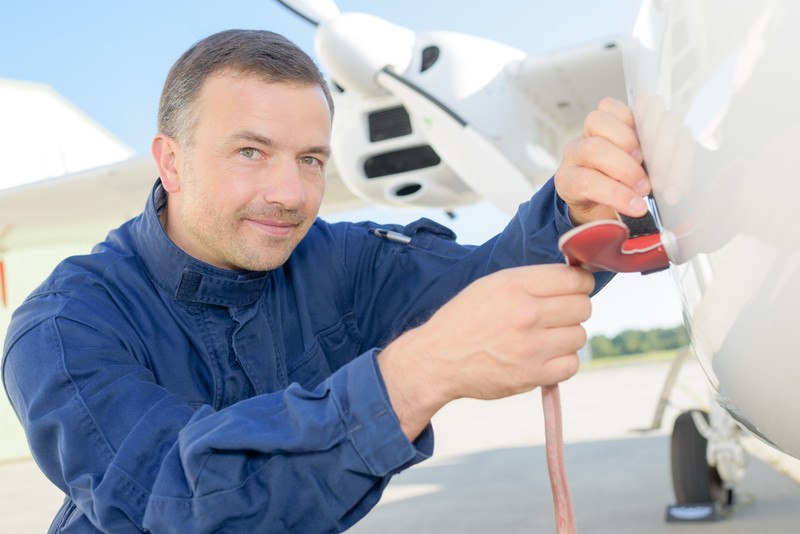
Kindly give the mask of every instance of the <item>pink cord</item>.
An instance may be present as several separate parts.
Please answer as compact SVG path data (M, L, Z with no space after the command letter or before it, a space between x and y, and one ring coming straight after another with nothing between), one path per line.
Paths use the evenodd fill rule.
M554 505L557 534L573 534L577 531L571 496L568 484L563 452L562 419L559 389L557 385L541 386L545 426L546 454Z

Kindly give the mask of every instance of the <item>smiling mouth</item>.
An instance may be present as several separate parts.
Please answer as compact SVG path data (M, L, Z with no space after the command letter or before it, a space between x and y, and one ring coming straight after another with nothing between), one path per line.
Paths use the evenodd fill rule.
M259 231L268 235L276 237L283 237L289 235L296 226L297 225L289 222L272 220L266 220L246 219L244 220Z

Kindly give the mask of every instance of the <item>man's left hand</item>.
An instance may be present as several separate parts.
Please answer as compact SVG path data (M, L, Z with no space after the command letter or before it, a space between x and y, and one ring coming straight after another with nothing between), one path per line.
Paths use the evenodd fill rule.
M590 113L585 120L583 135L570 142L564 149L563 160L555 174L555 184L558 194L568 205L570 218L574 224L578 225L600 219L615 219L618 212L635 218L646 214L647 206L643 199L650 191L650 181L642 165L643 159L632 111L627 105L613 98L606 98L599 103L598 109Z

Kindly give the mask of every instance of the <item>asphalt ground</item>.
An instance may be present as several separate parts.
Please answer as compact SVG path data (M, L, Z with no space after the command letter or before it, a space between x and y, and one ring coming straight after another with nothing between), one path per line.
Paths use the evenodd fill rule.
M710 398L702 371L693 359L684 364L660 429L644 432L636 430L650 426L670 361L643 362L582 369L578 375L561 385L566 461L580 533L784 533L800 531L800 462L769 449L750 437L744 440L750 462L744 479L736 485L737 503L729 517L710 523L666 523L665 507L673 502L669 460L669 434L674 418L685 409L707 406ZM509 533L554 532L553 510L544 450L543 421L539 391L497 401L462 400L449 405L435 417L436 453L431 459L395 477L377 508L348 532L355 534L378 533ZM44 533L64 496L40 474L31 460L0 464L0 533Z
M670 362L643 362L585 369L561 386L566 463L579 533L800 533L800 462L773 450L751 437L742 440L749 452L747 473L735 488L736 503L729 517L711 523L666 523L666 506L674 503L670 467L670 433L675 416L687 409L708 407L711 399L703 371L692 357L682 367L661 424L658 430L643 432L638 429L650 427ZM383 533L510 533L555 532L552 498L547 474L540 393L536 391L504 400L487 402L464 400L449 405L435 417L436 456L394 478L378 507L348 532L352 534Z

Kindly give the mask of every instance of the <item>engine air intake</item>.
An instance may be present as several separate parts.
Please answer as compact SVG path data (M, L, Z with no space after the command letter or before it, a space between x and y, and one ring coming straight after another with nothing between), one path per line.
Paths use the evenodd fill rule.
M368 158L364 163L364 171L367 178L376 178L389 175L412 171L435 166L441 162L440 156L428 145L422 145L414 147L380 154Z
M404 136L412 133L410 118L405 108L401 106L397 106L370 113L368 117L370 141L375 142Z

